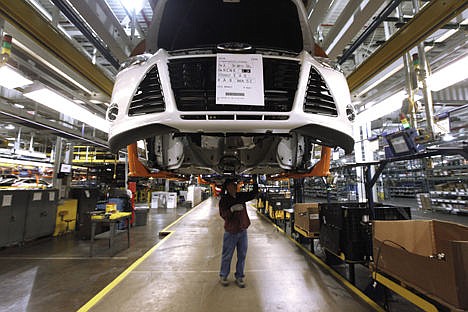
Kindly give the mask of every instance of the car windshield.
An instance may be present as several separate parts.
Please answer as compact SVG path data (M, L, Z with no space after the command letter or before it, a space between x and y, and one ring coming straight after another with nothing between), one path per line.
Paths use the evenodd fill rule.
M296 5L292 1L280 0L223 0L177 0L167 2L161 21L158 38L158 46L170 51L211 46L215 46L222 43L237 42L249 44L255 47L270 48L287 51L298 52L303 51L303 43L302 32Z

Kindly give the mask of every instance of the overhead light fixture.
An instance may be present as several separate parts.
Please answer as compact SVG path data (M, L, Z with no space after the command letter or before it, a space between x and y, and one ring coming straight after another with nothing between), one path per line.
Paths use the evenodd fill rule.
M10 130L11 130L15 129L15 126L11 124L7 124L9 125L5 126L5 129Z
M90 100L91 103L96 104L101 104L102 102L103 101L95 100Z
M443 141L448 142L452 141L456 138L454 136L449 133L446 133L442 138Z
M465 68L468 68L468 55L465 56L452 63L433 73L428 78L428 84L429 88L433 91L439 91L457 83L464 80L468 78L468 72Z
M17 71L5 63L4 65L0 66L0 85L9 89L13 89L19 87L25 86L33 83L34 82L26 78L21 74Z
M331 54L330 53L338 42L354 21L354 16L351 16L334 39L327 48L326 51L327 54Z
M14 45L32 56L49 68L53 70L62 77L64 78L85 92L89 94L93 94L95 92L93 92L81 84L64 72L57 67L53 65L49 62L27 47L28 46L15 39L13 39L13 41Z
M380 118L393 112L401 108L402 106L402 102L406 95L405 91L402 90L394 94L381 101L368 109L365 110L356 116L355 123L359 125L363 124L366 122L370 122Z
M18 108L23 109L25 106L21 104L16 103L14 104L13 105Z
M396 73L400 71L404 66L401 58L394 63L379 74L378 73L377 77L381 76L382 77L378 78L372 83L363 90L358 93L357 96L360 97L376 87L384 81L385 81ZM394 69L390 67L395 66Z
M444 41L453 35L459 30L456 29L452 29L448 30L437 39L435 41L436 43L440 43Z
M458 29L450 29L445 31L440 37L435 40L435 42L440 43L446 40L452 36L458 31L462 29L460 26ZM460 24L460 25L464 25L468 24L468 18L466 19L464 19Z
M23 95L37 102L72 118L78 120L104 132L109 133L109 124L105 119L94 114L70 100L46 87L44 87L25 93Z

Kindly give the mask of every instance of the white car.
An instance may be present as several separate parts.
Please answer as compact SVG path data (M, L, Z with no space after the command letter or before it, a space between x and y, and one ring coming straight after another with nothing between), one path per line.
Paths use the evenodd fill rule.
M313 152L316 145L341 147L348 153L353 150L352 123L355 115L345 77L327 58L314 56L315 47L303 3L298 0L158 0L154 17L146 42L146 53L136 56L125 62L117 76L107 117L111 124L108 144L116 151L139 140L145 140L148 168L184 174L234 173L243 174L272 174L284 172L306 172L314 166Z

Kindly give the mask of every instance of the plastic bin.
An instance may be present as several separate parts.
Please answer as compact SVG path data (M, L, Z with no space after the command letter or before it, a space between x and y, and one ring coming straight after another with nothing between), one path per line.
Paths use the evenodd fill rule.
M138 226L143 226L147 224L148 214L149 208L136 208L135 211L135 225Z

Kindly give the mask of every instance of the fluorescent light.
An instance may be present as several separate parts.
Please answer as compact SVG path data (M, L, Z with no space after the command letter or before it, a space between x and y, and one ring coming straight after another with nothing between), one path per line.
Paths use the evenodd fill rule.
M354 21L354 16L351 16L350 18L345 24L335 38L331 43L326 50L326 52L328 55L341 38L351 25Z
M15 126L11 124L7 124L9 125L5 126L5 129L10 130L11 130L15 129Z
M433 91L439 91L468 78L468 71L466 70L468 67L468 55L466 55L458 60L450 64L435 72L427 79L429 88Z
M399 71L404 67L402 61L401 63L401 59L399 59L400 64L398 64L395 68L391 69L386 73L382 72L383 73L382 77L381 77L376 80L363 90L358 93L357 96L359 97L365 94L376 87L381 83L389 78ZM386 70L389 69L388 67ZM396 61L395 64L397 64Z
M5 87L9 89L13 89L19 87L31 84L34 82L26 78L18 72L9 66L5 64L6 65L0 66L0 85Z
M98 100L90 100L91 103L96 104L101 104L102 102Z
M54 165L50 163L39 162L35 161L28 161L15 159L5 158L0 158L0 163L9 163L17 165L33 166L38 167L36 166L49 167L53 167Z
M401 108L403 99L406 97L406 92L402 90L388 97L382 101L367 109L362 112L356 116L356 120L355 123L359 125L368 122L378 119L391 113Z
M40 61L45 65L70 82L87 93L89 94L93 94L93 92L88 89L84 86L75 80L58 68L47 61L36 53L30 49L25 45L15 39L13 39L13 41L14 45L18 47L22 50L29 54Z
M455 29L451 29L442 34L437 40L436 38L435 42L440 43L444 41L453 35L459 30Z
M27 97L35 101L75 119L87 124L106 133L110 132L109 131L109 125L107 121L103 118L96 115L92 113L86 109L76 104L70 100L47 88L44 88L36 90L23 94Z
M24 105L15 103L16 104L12 104L16 107L22 109L25 107Z
M455 139L455 137L449 133L446 133L442 138L443 141L448 142L449 142Z

